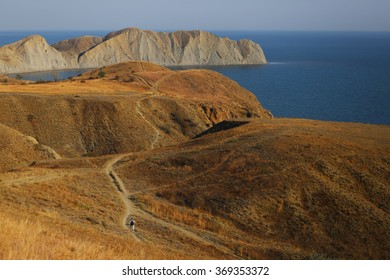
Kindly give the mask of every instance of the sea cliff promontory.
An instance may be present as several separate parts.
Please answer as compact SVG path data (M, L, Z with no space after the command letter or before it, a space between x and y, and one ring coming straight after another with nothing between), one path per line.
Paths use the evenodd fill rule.
M122 62L141 60L160 64L165 66L188 65L230 65L253 64L266 64L266 59L260 46L252 41L248 40L233 41L228 38L222 38L206 31L177 31L172 33L147 31L134 28L129 28L110 33L103 37L86 36L62 41L50 46L42 36L33 35L14 43L0 48L0 73L6 74L39 71L82 68L96 68Z

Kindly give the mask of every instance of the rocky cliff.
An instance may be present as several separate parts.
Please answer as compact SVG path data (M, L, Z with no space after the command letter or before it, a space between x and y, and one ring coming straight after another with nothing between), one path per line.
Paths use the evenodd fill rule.
M98 67L101 65L108 65L130 60L143 60L165 65L221 65L244 64L259 64L267 62L259 45L249 40L233 41L227 38L221 38L210 33L201 31L179 31L171 33L144 31L131 28L108 34L102 43L89 50L80 57L79 62L80 67Z
M38 35L33 35L9 45L0 48L0 73L17 73L38 71L47 70L64 69L68 68L69 63L66 60L62 53L49 45L44 38Z
M42 36L34 35L17 42L0 48L0 73L18 73L34 71L79 68L96 68L117 63L138 60L147 61L167 66L182 65L224 65L247 64L266 64L266 59L260 46L249 40L234 41L227 38L222 38L208 32L200 31L179 31L170 33L146 31L133 28L129 28L107 34L104 38L88 36L63 41L50 46Z

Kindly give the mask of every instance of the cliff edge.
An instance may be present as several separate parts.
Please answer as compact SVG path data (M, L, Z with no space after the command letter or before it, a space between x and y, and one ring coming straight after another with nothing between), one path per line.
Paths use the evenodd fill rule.
M118 63L139 60L160 64L165 66L188 65L229 65L252 64L263 64L267 62L260 45L248 40L236 41L219 37L211 33L203 31L177 31L172 33L147 31L134 28L129 28L110 33L103 37L86 36L63 41L50 46L43 37L36 35L31 36L12 44L0 47L0 73L5 74L64 69L87 68L96 68Z

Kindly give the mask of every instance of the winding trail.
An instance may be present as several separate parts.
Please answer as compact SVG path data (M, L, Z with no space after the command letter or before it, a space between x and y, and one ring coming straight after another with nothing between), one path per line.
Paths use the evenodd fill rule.
M156 133L155 139L153 141L150 146L150 149L153 150L156 146L161 136L160 130L148 120L142 112L141 107L141 103L145 100L154 98L156 96L160 95L159 87L163 81L164 81L170 77L177 74L177 72L172 71L172 73L170 73L164 76L157 81L154 85L150 83L143 78L139 76L134 74L133 76L137 78L140 81L151 88L152 92L152 96L148 96L141 99L141 100L137 101L136 110L137 114L142 118L143 118L148 125L153 128ZM143 67L142 63L140 63L140 66L143 71Z
M113 185L117 191L126 209L122 219L122 226L131 232L133 236L137 241L142 241L135 232L130 231L128 224L128 220L131 215L135 213L135 206L129 198L129 194L122 181L115 171L113 166L116 164L126 156L129 154L123 154L115 157L109 160L105 163L103 167L106 174L111 180Z
M60 179L70 175L67 173L65 174L48 174L36 176L31 176L19 178L11 179L3 179L1 180L1 184L8 185L17 184L21 185L25 184L29 184L40 183L57 179Z
M158 142L160 138L161 134L159 130L145 117L141 110L141 102L150 98L153 98L151 97L145 97L143 98L137 102L136 109L137 114L142 118L144 119L146 123L148 123L149 126L152 127L156 134L156 135L150 146L150 149L153 150Z
M237 255L234 251L218 243L196 233L179 224L169 221L164 220L150 213L135 205L133 201L134 195L139 192L129 192L126 188L123 182L114 169L115 165L124 158L132 154L124 154L116 156L108 160L103 167L106 174L110 179L125 207L125 213L122 219L122 227L129 230L128 221L131 216L135 216L139 219L147 220L160 226L169 228L178 232L184 236L207 246L213 246L219 251L235 259L242 259L241 256ZM232 152L219 164L211 169L188 179L193 179L215 170L223 165L230 157L233 152ZM141 242L143 240L138 236L137 232L130 232L136 240Z
M163 82L167 79L177 74L177 72L175 71L172 73L168 74L164 76L158 80L156 82L153 86L152 88L154 92L154 93L158 94L162 93L159 90L159 88L162 83Z
M131 232L128 224L129 218L134 216L138 219L146 220L154 223L162 227L166 227L177 232L186 237L206 246L212 246L222 253L235 259L242 259L242 257L229 248L213 240L205 234L201 235L178 223L162 219L144 210L133 202L135 199L134 195L140 193L140 191L130 192L127 190L125 185L114 169L115 165L127 156L131 155L133 153L128 153L115 156L108 160L103 166L105 173L109 178L122 201L125 207L125 212L122 218L122 227L130 231L133 237L139 242L143 241L137 232ZM137 101L136 108L137 113L155 132L155 136L150 145L150 150L155 149L160 139L161 135L159 129L146 118L142 111L142 102L148 99L154 98L155 96L160 94L159 87L163 81L176 74L176 72L172 72L159 79L153 86L141 77L134 75L134 76L146 85L151 87L153 92L151 96L147 96ZM165 185L158 188L163 188L182 183L186 181L195 179L206 174L214 171L221 167L231 156L234 153L232 152L224 158L221 163L203 172L174 184ZM151 191L151 189L146 190L147 191Z

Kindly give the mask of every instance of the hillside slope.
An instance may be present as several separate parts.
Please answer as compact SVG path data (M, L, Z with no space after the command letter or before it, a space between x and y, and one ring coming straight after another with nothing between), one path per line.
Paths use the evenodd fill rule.
M390 172L390 127L284 119L254 120L235 128L207 135L180 145L161 150L157 153L137 154L123 159L118 167L118 172L127 187L133 201L146 211L162 219L186 225L199 235L213 240L246 258L287 259L323 258L340 259L388 259L390 250Z
M390 160L389 156L390 128L383 126L285 119L261 120L246 119L218 125L208 134L181 144L149 151L90 158L82 158L39 161L31 167L0 173L0 215L4 223L0 230L0 258L19 259L208 259L389 259L390 198L389 181ZM131 214L137 221L136 232L132 234L126 227Z
M26 84L18 80L0 84L0 217L3 222L0 228L0 259L389 259L390 245L390 126L288 119L273 119L271 113L262 107L254 95L231 80L215 72L203 70L172 71L162 66L144 62L132 62L103 67L63 82ZM131 216L137 220L136 232L130 232L127 225Z
M86 73L74 80L55 83L19 85L0 85L0 110L0 122L27 135L31 135L43 144L51 147L64 157L71 157L109 154L145 150L156 147L175 144L189 139L205 130L213 124L225 119L238 117L271 118L271 114L261 106L254 95L241 87L235 82L215 72L202 70L171 71L158 65L142 62L131 62L107 67ZM105 78L99 77L99 71L104 71Z
M34 162L39 160L48 159L57 159L61 157L52 149L44 145L38 143L36 139L30 136L24 135L19 132L15 130L0 124L0 172L29 165Z

